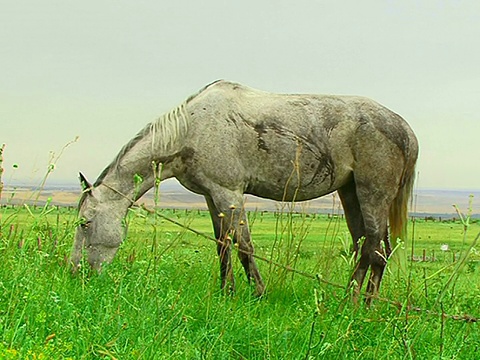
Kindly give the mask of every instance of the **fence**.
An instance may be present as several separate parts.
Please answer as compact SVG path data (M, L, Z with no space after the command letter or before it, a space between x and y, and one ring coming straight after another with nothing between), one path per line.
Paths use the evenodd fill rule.
M436 312L411 305L407 305L401 302L375 296L375 300L387 303L394 306L399 310L404 309L408 311L420 312L434 316L472 323L480 322L480 318L475 317L467 314L455 315L447 314L443 312L443 306L441 314ZM268 263L270 265L281 268L285 270L336 288L346 289L345 285L338 284L322 278L317 274L313 274L303 271L298 270L292 267L281 264L264 257L243 250L238 247L233 247L238 251L252 256L258 260ZM224 245L221 241L181 223L166 216L154 210L148 208L144 205L141 207L148 212L189 231L210 241ZM427 261L426 250L424 250L422 260ZM365 293L360 294L366 299L371 296ZM478 233L476 241L480 237L480 233ZM456 255L453 252L454 260Z

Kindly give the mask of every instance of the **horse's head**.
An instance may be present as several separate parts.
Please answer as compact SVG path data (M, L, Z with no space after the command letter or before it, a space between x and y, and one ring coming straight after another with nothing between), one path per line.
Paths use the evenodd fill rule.
M125 209L114 201L106 197L105 193L101 191L101 188L90 185L82 174L79 175L83 190L83 194L80 200L79 204L78 225L76 230L74 244L71 259L74 271L78 270L84 251L86 253L88 262L93 269L100 271L103 263L108 263L112 261L117 251L125 236L126 228L124 221Z

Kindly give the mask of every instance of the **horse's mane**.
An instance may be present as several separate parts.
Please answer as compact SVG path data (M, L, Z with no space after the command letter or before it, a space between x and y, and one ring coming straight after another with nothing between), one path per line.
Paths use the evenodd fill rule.
M157 119L147 125L141 130L126 144L122 148L115 158L101 173L95 182L94 187L100 185L106 176L112 169L117 168L124 156L142 140L145 136L152 135L152 141L151 148L152 152L157 151L168 151L175 143L175 141L185 133L188 127L188 116L186 110L187 100L180 105L174 108L170 111L162 115Z
M188 118L186 110L186 102L185 102L163 115L156 120L149 124L147 132L152 134L152 153L157 148L157 144L159 145L161 151L168 151L175 142L188 128Z
M189 97L181 104L170 111L160 116L159 118L148 124L141 130L126 144L122 148L115 158L101 173L93 185L95 187L101 184L109 172L113 169L117 168L124 156L147 135L152 134L152 152L157 151L168 151L175 144L176 140L186 133L188 126L188 121L189 117L186 108L187 104L196 97L203 92L209 87L222 80L217 80L207 85L194 94ZM80 198L79 206L84 201L84 195Z

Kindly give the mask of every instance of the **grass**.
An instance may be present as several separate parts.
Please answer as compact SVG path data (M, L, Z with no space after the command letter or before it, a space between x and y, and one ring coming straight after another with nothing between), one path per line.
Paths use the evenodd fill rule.
M453 319L451 315L480 317L479 254L475 247L469 248L480 229L479 223L470 223L464 239L465 228L463 222L432 222L416 220L414 254L421 260L424 248L428 257L434 252L435 261L408 261L406 268L390 262L382 285L381 296L398 304L377 300L370 309L352 304L344 290L259 261L259 267L267 283L267 295L259 300L253 296L253 287L247 283L238 260L234 261L238 292L233 296L225 296L219 290L219 269L214 243L139 209L132 210L128 216L129 233L116 258L101 274L91 274L85 265L75 278L68 269L68 258L73 240L76 212L48 205L44 207L0 210L0 358L7 359L351 359L476 359L480 356L479 323ZM249 218L257 254L314 275L319 274L322 279L342 286L347 284L352 268L349 237L344 219L320 215L251 212ZM162 214L205 233L213 233L207 212L162 210ZM411 254L412 244L401 244L407 254ZM450 251L440 251L441 244L449 244Z

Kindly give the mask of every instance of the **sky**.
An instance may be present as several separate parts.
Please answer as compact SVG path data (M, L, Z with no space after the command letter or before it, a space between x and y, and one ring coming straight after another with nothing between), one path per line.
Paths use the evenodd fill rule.
M0 144L5 143L3 181L7 184L39 183L53 162L48 179L50 183L75 183L81 170L92 182L112 160L123 145L148 123L180 103L205 85L217 79L226 79L271 92L363 95L372 98L403 116L415 131L420 145L417 188L456 189L480 189L480 47L478 43L480 36L480 1L379 1L247 0L234 2L217 0L135 1L0 0Z

